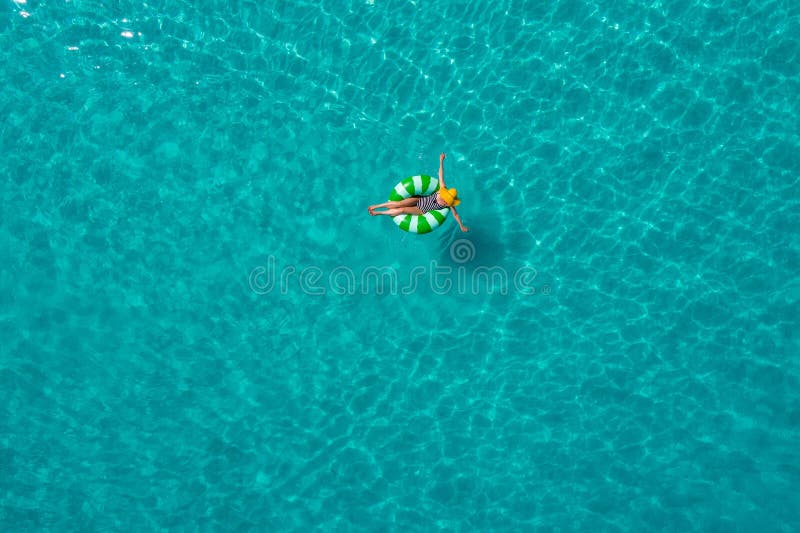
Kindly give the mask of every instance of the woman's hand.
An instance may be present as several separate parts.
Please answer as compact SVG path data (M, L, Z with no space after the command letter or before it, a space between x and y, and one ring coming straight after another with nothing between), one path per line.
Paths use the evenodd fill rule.
M442 162L445 158L446 157L445 153L441 153L440 156L440 162Z

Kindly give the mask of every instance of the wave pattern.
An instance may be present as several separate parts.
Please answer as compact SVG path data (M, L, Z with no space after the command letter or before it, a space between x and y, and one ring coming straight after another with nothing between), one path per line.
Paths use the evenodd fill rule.
M5 531L181 528L259 530L341 529L790 531L800 528L798 301L800 297L800 136L800 9L795 2L590 2L583 0L426 3L394 0L295 2L122 2L18 0L6 3L0 25L5 87L2 95L0 225L0 524ZM400 177L434 172L439 151L446 151L447 184L458 186L467 235L448 225L430 237L407 236L365 213L367 204L383 200ZM379 266L388 278L354 278L354 289L314 294L298 272L315 267L326 281ZM252 291L247 276L270 256L283 276L270 293ZM524 268L531 291L516 291L511 276ZM404 293L390 288L392 276L417 282ZM464 261L449 256L458 242L471 251ZM442 271L451 276L448 291L433 282ZM505 294L491 285L507 273Z

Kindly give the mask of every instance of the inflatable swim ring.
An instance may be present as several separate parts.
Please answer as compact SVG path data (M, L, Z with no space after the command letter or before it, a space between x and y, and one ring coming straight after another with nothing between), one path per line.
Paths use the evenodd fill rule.
M431 232L444 222L450 210L449 208L444 208L427 212L422 215L412 215L406 214L394 216L393 220L402 230L419 234L423 234ZM434 193L440 188L438 179L425 175L416 175L402 180L395 186L389 197L389 201L399 201L414 196L426 196Z

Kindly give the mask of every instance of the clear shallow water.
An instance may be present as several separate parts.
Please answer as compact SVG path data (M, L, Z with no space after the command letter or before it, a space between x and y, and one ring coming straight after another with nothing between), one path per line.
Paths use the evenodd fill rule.
M4 77L0 211L0 521L4 530L138 530L164 528L307 530L311 525L332 529L788 531L800 528L800 380L798 338L800 10L794 2L655 3L525 2L472 3L348 2L229 6L222 3L34 2L5 4L0 22ZM405 175L435 171L439 151L447 151L447 184L459 187L466 235L451 222L430 236L410 236L364 211ZM526 291L458 290L458 274L474 280L481 266L537 270ZM416 290L380 290L359 277L371 266L384 266L401 281L423 268ZM264 289L271 257L277 274L316 266L318 282ZM333 272L354 273L356 290L337 295ZM449 268L450 291L432 286L435 268Z

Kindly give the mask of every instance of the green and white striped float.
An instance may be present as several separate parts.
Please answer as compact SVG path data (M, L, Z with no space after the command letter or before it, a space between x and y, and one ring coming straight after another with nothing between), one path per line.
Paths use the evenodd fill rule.
M402 230L414 233L423 234L431 232L444 222L450 210L449 207L425 213L421 215L413 215L405 214L394 216L393 220ZM439 180L427 175L416 175L400 181L394 188L389 197L389 201L399 201L414 196L424 196L431 195L439 189Z

